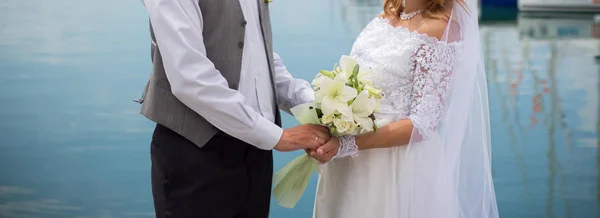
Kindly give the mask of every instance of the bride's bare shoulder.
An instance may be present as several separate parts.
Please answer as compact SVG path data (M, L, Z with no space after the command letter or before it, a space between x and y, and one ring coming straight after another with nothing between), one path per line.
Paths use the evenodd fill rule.
M437 38L440 41L443 36L445 31L448 24L448 22L446 19L442 19L436 18L438 19L429 19L422 24L418 29L417 32L426 34L431 37Z

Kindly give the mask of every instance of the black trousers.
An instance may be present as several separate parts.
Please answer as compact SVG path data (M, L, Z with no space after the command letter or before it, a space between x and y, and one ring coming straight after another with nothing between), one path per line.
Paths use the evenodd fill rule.
M198 147L178 134L163 126L157 125L154 132L151 145L152 177L152 188L155 210L157 218L267 218L269 213L273 168L272 151L262 150L223 133L219 133L202 148Z

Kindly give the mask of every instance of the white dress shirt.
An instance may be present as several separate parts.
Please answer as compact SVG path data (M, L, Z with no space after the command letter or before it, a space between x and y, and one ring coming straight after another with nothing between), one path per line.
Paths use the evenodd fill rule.
M207 57L202 33L203 29L202 15L199 7L198 0L142 0L149 15L168 79L173 93L180 101L200 115L213 125L226 133L261 149L269 150L276 146L284 130L273 123L276 103L272 91L269 70L259 18L257 0L239 0L247 23L245 31L240 81L238 91L229 88L226 80ZM274 53L275 82L279 106L288 113L290 108L299 104L313 101L314 93L307 81L295 79L289 73L278 55Z

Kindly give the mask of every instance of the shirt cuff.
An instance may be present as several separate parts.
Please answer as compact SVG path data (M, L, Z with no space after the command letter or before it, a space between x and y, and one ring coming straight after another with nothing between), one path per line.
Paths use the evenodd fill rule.
M300 104L309 103L309 102L313 102L315 98L315 93L310 87L309 89L305 89L302 93L302 94L301 98L303 102L300 102Z
M255 127L253 133L254 136L258 137L258 141L255 145L257 148L265 150L272 150L276 145L279 141L283 133L283 129L275 124L269 120L261 116L260 115L258 120L255 124Z

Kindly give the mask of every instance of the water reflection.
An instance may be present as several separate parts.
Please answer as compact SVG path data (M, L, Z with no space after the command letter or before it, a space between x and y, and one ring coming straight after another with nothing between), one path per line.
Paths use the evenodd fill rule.
M94 5L74 0L58 0L51 3L29 3L25 1L0 2L0 103L0 186L0 217L153 217L149 183L148 146L152 124L138 114L139 106L129 101L139 96L149 72L147 18L139 2L110 0ZM600 110L598 105L600 80L600 20L598 15L522 14L483 10L481 30L488 76L493 131L494 173L500 211L503 217L598 217L600 213ZM295 76L309 80L319 69L329 68L342 54L347 54L355 37L380 10L381 0L281 1L275 0L271 8L276 49ZM311 216L314 188L310 188L293 211L272 205L272 217L306 218ZM275 161L277 169L299 153L277 153ZM284 125L288 127L297 124L290 116L284 116ZM310 187L317 185L313 176Z
M597 217L598 198L590 196L598 193L598 182L597 169L588 167L598 160L598 104L599 66L596 59L600 52L597 32L598 24L592 15L568 16L538 14L520 14L517 25L511 24L483 24L482 31L492 106L492 114L499 113L500 116L493 116L491 121L500 125L494 125L494 152L496 169L504 167L497 165L507 162L516 166L515 172L505 171L495 173L500 205L503 201L514 202L499 208L509 214L521 213L518 216L575 217ZM502 160L504 155L502 145L507 145L514 160ZM519 177L520 184L516 185L508 185L510 175ZM519 188L508 195L501 190L512 190L511 186ZM505 134L509 137L505 142L500 138ZM521 200L517 199L514 194L520 194ZM528 209L514 210L520 207Z

